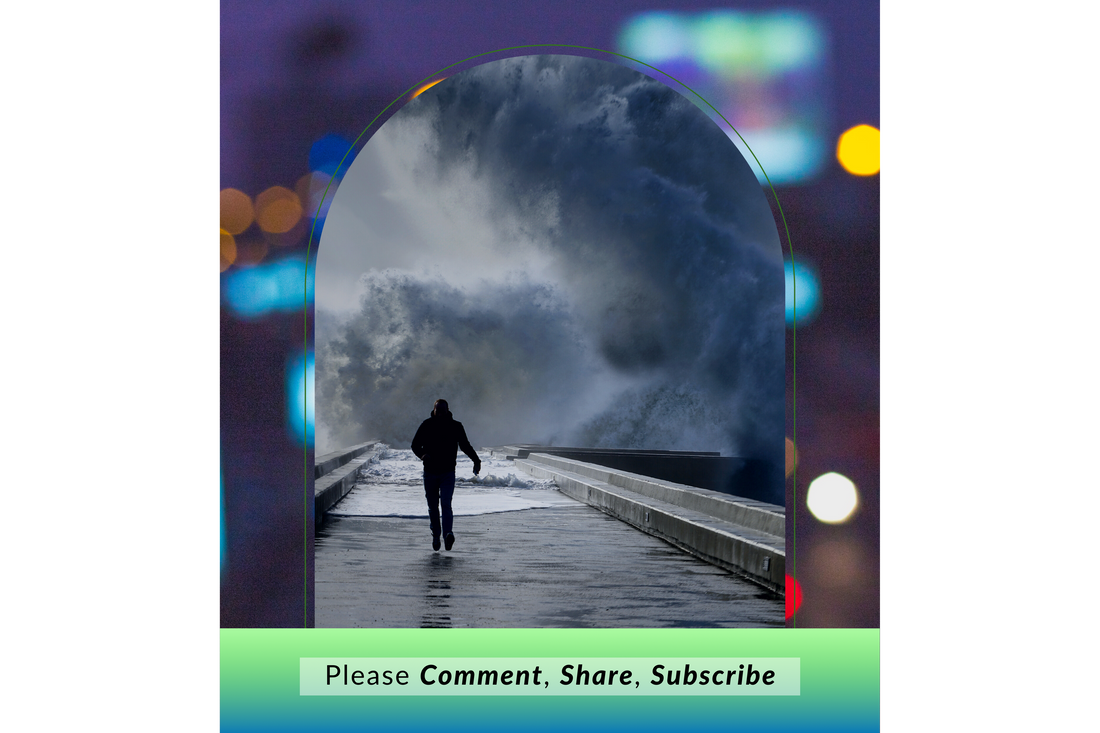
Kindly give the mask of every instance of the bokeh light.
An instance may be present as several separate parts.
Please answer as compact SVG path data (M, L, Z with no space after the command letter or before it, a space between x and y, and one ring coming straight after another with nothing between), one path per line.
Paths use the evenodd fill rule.
M795 614L802 604L803 596L800 583L789 575L785 575L785 618L789 619Z
M813 515L820 521L832 524L842 523L850 517L858 505L858 494L855 484L848 478L838 473L829 472L815 479L810 483L807 495L807 505Z
M263 239L272 247L288 247L293 246L301 242L303 237L308 231L311 221L302 215L292 229L282 233L263 232Z
M619 47L637 58L642 59L641 53L645 54L645 61L664 67L669 62L691 55L694 42L694 35L692 26L682 20L679 14L662 11L654 11L635 16L624 28L619 39Z
M826 168L830 146L827 105L829 40L825 24L814 13L797 10L753 11L723 9L686 12L646 11L628 17L618 35L618 50L630 57L666 71L706 101L696 103L720 125L750 163L759 181L788 184L810 180ZM767 177L753 161L749 148L766 168Z
M820 23L812 16L800 11L780 11L770 14L769 21L759 30L758 46L768 68L776 70L793 71L819 63L825 58L827 51L826 34Z
M738 12L721 12L704 16L708 20L697 23L695 32L696 44L693 48L702 66L713 73L722 73L725 69L745 66L755 72L757 64L763 60L758 50L754 19L747 14Z
M314 142L310 149L309 156L309 170L325 173L331 176L336 174L338 169L342 172L347 170L355 156L349 154L353 143L339 135L329 134Z
M837 147L837 158L841 165L850 173L860 176L869 176L878 173L880 169L880 130L868 125L859 125L846 131L840 136Z
M232 235L238 235L245 231L251 224L254 218L254 211L252 202L249 196L240 190L232 188L222 189L220 196L220 228Z
M236 260L237 256L237 247L233 235L224 229L220 229L220 271L223 272L229 268Z
M263 231L276 234L286 233L292 229L302 217L302 206L296 193L282 186L273 186L256 197L256 219L258 224Z
M288 424L291 437L294 442L301 445L304 437L306 445L312 445L314 432L314 357L312 351L305 354L300 354L292 360L287 369L287 394Z
M797 462L797 453L794 442L789 438L785 438L785 477L790 477L794 470Z
M794 324L796 313L798 325L803 325L812 321L819 312L821 303L821 294L819 282L816 272L808 265L801 261L792 262L785 261L785 272L786 292L785 299L785 315L787 327Z
M286 313L301 312L308 302L312 301L314 278L311 266L307 283L305 258L292 257L261 266L236 271L228 277L224 293L225 301L238 316L248 319L262 317L273 311Z

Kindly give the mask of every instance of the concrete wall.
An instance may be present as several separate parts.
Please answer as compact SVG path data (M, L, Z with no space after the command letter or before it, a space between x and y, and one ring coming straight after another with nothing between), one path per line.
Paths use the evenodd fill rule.
M583 461L664 480L779 505L785 504L785 488L783 468L762 460L720 456L713 452L600 449L527 445L504 446L517 458L525 458L533 452L549 454Z
M643 531L667 541L708 562L736 573L780 595L785 594L785 515L783 507L657 479L545 453L530 453L526 459L516 458L516 466L535 477L553 480L561 491Z
M377 441L372 440L325 454L315 459L315 470L314 477L319 478L346 464L353 459L373 448Z
M359 469L373 457L377 441L364 443L327 454L317 460L314 492L315 496L315 523L319 525L323 520L324 514L339 502L355 485Z

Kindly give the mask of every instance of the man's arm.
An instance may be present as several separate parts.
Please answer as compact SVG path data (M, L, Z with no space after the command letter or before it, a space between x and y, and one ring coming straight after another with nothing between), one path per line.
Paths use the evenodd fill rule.
M423 431L424 433L424 425L423 422L417 430L411 445L411 449L419 459L424 459L426 447L424 444Z
M466 435L464 428L459 424L459 446L464 453L473 461L474 467L473 473L476 475L480 472L481 461L472 447Z

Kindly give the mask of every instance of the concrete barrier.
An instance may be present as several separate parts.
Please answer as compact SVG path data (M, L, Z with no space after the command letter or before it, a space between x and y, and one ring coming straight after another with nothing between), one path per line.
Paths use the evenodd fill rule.
M378 441L370 441L322 456L317 463L317 476L315 480L315 523L319 525L323 520L324 514L339 502L356 485L358 470L376 454Z
M496 457L512 459L525 459L532 453L542 453L596 464L672 482L774 504L783 504L785 497L783 467L764 460L722 456L715 452L607 449L539 446L530 444L517 444L490 449Z
M516 467L536 477L553 480L563 493L599 509L647 533L665 540L706 561L735 573L781 595L785 594L785 512L784 507L656 479L651 477L553 455L528 452L527 457L514 459Z
M344 465L353 459L372 449L379 441L372 440L325 454L315 459L315 479L323 476Z

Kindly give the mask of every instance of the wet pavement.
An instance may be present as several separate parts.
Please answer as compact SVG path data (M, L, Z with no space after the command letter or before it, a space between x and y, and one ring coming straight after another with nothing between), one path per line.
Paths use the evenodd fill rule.
M366 627L587 628L720 627L783 627L784 599L568 497L558 496L549 507L455 517L455 548L433 552L427 519L352 516L328 518L316 535L316 627L341 628Z

